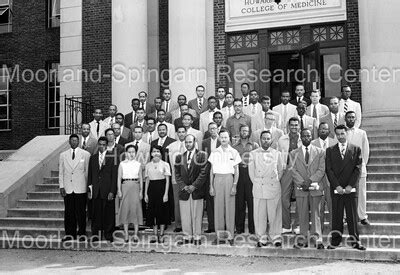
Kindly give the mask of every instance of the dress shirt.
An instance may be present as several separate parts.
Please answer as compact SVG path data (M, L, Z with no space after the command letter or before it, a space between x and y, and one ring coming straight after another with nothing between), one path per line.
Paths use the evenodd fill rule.
M163 146L163 145L165 141L167 136L166 136L162 138L160 136L158 140L158 144L159 146Z
M225 99L218 99L219 103L219 105L221 108L222 109L225 102Z
M339 113L333 114L335 113L331 113L332 120L333 126L335 123L335 115L337 118L337 123L339 123Z
M325 149L329 148L330 144L329 146L329 139L328 137L324 140L323 141L320 137L319 140L320 144L322 149L327 150Z
M223 118L226 120L230 117L234 115L235 114L233 106L226 106L225 109L226 107L226 112L228 116L227 118Z
M234 167L240 163L242 161L240 156L237 150L236 150L229 145L228 146L224 151L221 146L219 146L213 153L212 151L208 160L211 163L214 175L215 174L234 174Z
M339 150L342 157L343 159L345 155L347 150L347 142L344 143L342 144L343 143L339 143Z
M251 127L251 120L250 116L246 115L243 113L241 113L238 118L236 114L232 116L229 118L228 119L226 123L226 127L231 137L232 138L239 135L241 125L246 125L250 127Z
M119 136L115 137L115 143L119 144L118 143L120 138L120 134Z
M254 145L256 144L248 140L243 146L243 144L240 140L238 143L233 146L233 148L237 150L242 160L241 165L242 166L246 168L249 162L249 155L248 153L258 148L258 146Z
M216 150L217 146L218 137L217 136L214 140L211 136L210 142L211 140L211 152Z
M250 102L250 100L249 102L250 96L248 95L246 96L244 96L242 97L243 107L245 107L249 106Z
M145 123L145 120L144 120L141 122L137 121L137 126L143 127Z
M84 144L86 148L88 145L89 136L85 137L82 136L81 148L82 146L82 149Z
M101 167L105 159L106 154L107 152L107 150L106 150L102 153L99 152L99 166Z

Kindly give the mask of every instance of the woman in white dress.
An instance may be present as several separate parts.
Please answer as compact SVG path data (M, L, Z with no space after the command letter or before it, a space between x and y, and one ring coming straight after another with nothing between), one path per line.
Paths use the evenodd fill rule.
M118 224L123 224L125 238L125 242L129 241L128 227L130 223L134 225L134 232L133 241L138 242L138 235L139 225L143 223L143 219L142 206L141 202L142 198L143 183L141 163L135 160L136 149L134 145L128 145L126 148L126 159L120 163L118 171L118 195L121 200L118 216Z

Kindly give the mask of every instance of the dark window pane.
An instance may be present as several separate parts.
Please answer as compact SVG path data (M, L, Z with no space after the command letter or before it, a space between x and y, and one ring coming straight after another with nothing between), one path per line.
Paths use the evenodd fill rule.
M60 104L59 103L55 103L56 107L56 111L55 116L59 116L60 114Z
M56 88L55 93L56 91L56 101L60 101L60 88Z
M51 127L55 127L55 119L54 118L50 118L49 121L49 125L50 129Z
M9 22L9 9L7 8L0 8L0 24L8 24Z
M55 100L55 88L49 88L49 102L54 102Z
M5 104L7 104L7 92L3 92L5 91L1 92L0 93L0 105Z
M6 129L10 129L8 126L8 121L0 121L0 129L2 130Z
M0 109L0 119L8 119L8 110L7 106L1 106Z
M55 111L55 105L54 103L50 103L49 106L49 117L54 117Z
M7 90L7 85L8 79L5 77L0 77L0 90Z
M55 127L60 127L60 119L59 118L55 118Z

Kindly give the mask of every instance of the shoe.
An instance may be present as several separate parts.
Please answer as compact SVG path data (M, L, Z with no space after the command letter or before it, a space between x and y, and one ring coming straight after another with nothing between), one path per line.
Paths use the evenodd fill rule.
M193 243L195 246L200 246L201 244L201 240L194 240Z
M362 245L358 243L357 243L353 245L353 248L361 251L365 251L366 249L367 248Z
M71 236L64 236L61 240L61 242L65 242L74 240L75 239Z
M208 229L203 232L209 234L209 233L213 233L216 231L213 229Z
M277 241L272 244L277 248L283 247L282 246L282 245L281 241Z
M370 225L370 223L368 219L362 219L361 222L362 225Z
M229 240L228 241L228 242L230 246L234 246L234 241L235 240L231 239Z
M323 250L325 248L323 244L321 243L320 243L316 245L317 250Z
M282 228L282 234L289 234L293 232L291 231L293 230L289 229Z
M308 244L306 243L296 243L298 244L294 244L293 247L294 248L299 249L303 248L307 248L308 246Z
M87 240L87 236L86 235L82 235L78 237L78 241L81 242L86 242Z
M297 235L301 234L300 233L300 227L298 226L292 231Z
M211 244L213 245L217 245L220 244L219 240L217 238L213 240Z
M258 241L256 245L256 247L261 248L267 246L267 243L263 243L259 241Z
M185 240L178 241L177 244L179 246L190 244L190 240L184 239Z
M328 245L327 248L328 250L332 250L336 249L336 246L330 245Z
M99 242L100 240L99 236L94 235L94 237L93 235L90 239L90 242L94 243L95 242Z
M176 228L172 231L176 233L182 232L182 228Z

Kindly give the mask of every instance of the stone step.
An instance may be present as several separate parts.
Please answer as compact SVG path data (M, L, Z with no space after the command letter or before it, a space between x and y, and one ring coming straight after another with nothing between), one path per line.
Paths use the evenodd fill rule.
M367 167L367 171L370 173L382 172L389 173L395 173L400 171L400 163L398 164L368 164Z
M392 165L400 165L400 157L382 157L370 156L368 163L368 167L370 165L383 165L387 164Z
M400 212L377 211L376 211L367 211L368 217L369 220L374 222L377 223L398 223L400 230Z
M53 209L49 208L36 208L32 209L26 208L11 208L13 209L8 209L7 216L10 217L25 217L46 218L64 218L64 208L57 208Z
M400 191L368 191L367 189L367 201L373 200L374 201L387 201L400 200Z
M63 228L64 226L64 219L62 218L43 218L23 217L3 217L5 218L0 218L0 228L5 227L28 227L33 228Z
M58 177L59 175L59 171L51 171L51 175L49 176L54 177Z
M56 200L39 200L29 199L27 200L19 200L17 203L17 207L24 208L31 208L29 209L36 208L50 208L48 209L55 208L63 208L64 206L64 202L62 199Z
M40 192L54 192L59 191L59 184L36 184L35 187L35 191Z
M396 150L400 149L400 143L391 143L383 142L381 143L375 142L369 144L371 149L381 150L384 149Z
M38 200L42 199L43 200L58 200L62 199L60 192L29 192L27 193L28 199L33 199Z
M367 184L367 190L374 191L400 191L400 186L399 182L376 182L368 181Z
M394 181L396 182L400 182L400 172L396 172L398 173L368 173L367 180L369 182L375 181L380 182L390 182Z
M43 179L43 183L46 184L57 184L59 183L59 179L58 176L56 177L44 177Z
M395 211L400 211L400 201L367 201L367 212L370 211L386 211L390 212Z
M400 150L396 149L395 150L387 149L383 149L371 148L370 151L370 157L380 157L384 158L389 157L399 157L400 155Z
M369 142L372 143L378 142L378 143L382 142L391 143L400 143L400 130L399 133L396 135L375 134L369 135L371 134L367 133L368 139Z

